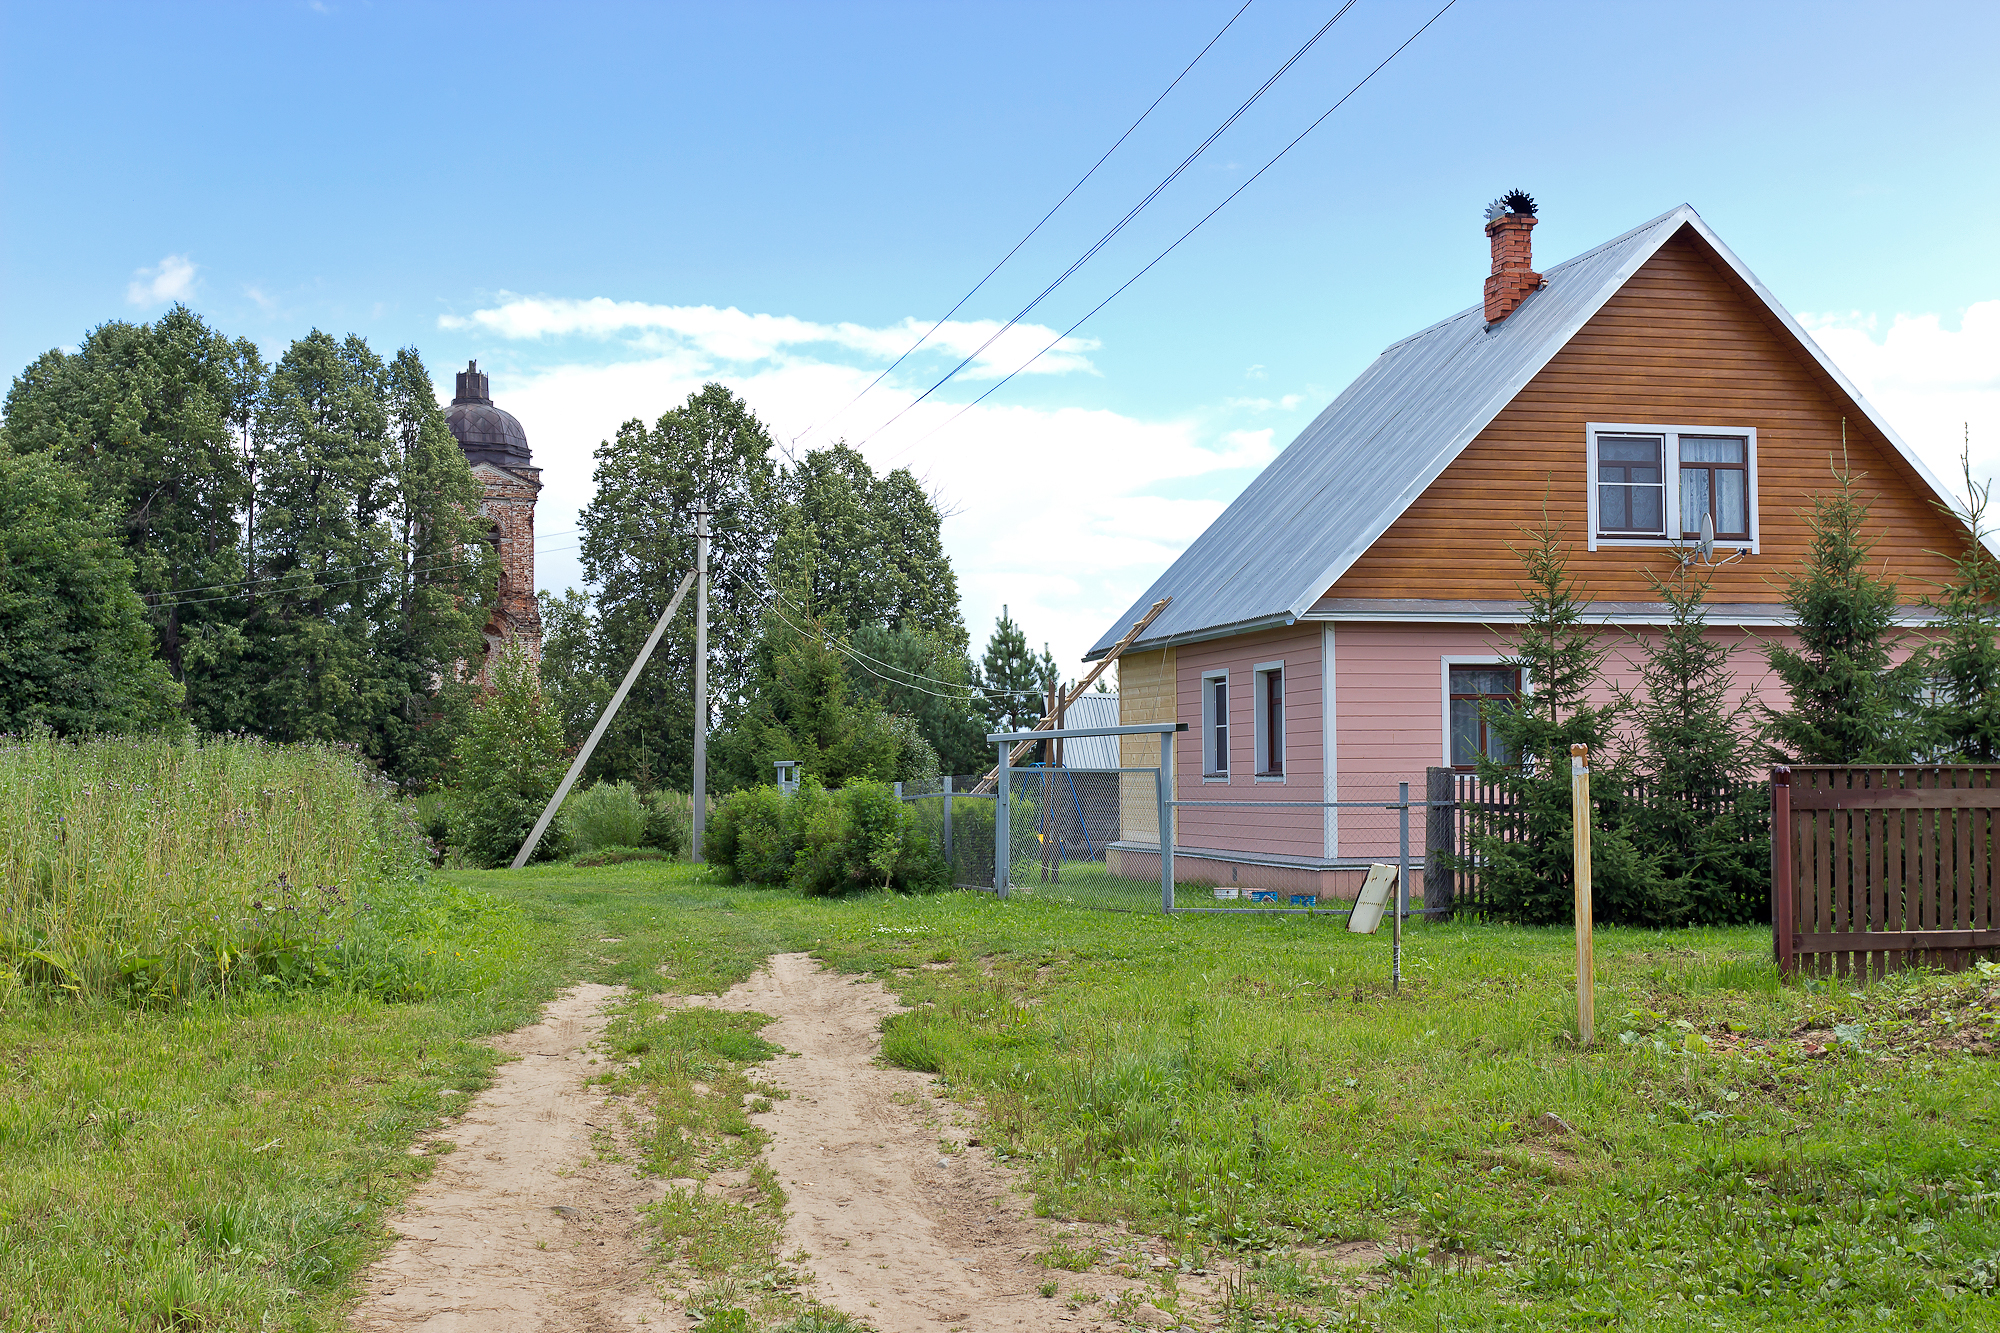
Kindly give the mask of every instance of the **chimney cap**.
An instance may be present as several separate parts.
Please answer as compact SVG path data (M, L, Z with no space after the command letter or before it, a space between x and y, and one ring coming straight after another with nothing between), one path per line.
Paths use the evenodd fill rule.
M1535 216L1537 212L1537 206L1531 195L1518 189L1506 193L1487 206L1485 219L1490 222L1508 214Z

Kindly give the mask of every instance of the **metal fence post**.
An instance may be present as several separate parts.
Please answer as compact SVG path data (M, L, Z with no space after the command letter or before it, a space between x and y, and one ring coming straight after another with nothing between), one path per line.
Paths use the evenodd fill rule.
M1010 769L1009 742L1003 741L998 744L999 760L996 776L995 803L995 854L994 885L997 896L1003 900L1009 897L1010 807Z
M1399 992L1402 952L1403 923L1408 911L1409 833L1409 808L1408 795L1409 785L1406 781L1399 783L1399 864L1397 898L1392 944L1392 993Z
M955 879L955 862L953 854L952 821L952 793L954 782L953 776L945 775L943 788L942 849L949 871Z
M1171 783L1174 758L1173 731L1163 730L1160 734L1160 764L1156 776L1163 912L1171 914L1174 908L1173 839Z

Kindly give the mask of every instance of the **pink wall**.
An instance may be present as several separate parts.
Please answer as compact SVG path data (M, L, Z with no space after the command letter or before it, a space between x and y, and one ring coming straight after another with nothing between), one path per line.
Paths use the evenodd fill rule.
M1444 725L1444 661L1488 661L1506 654L1512 627L1342 623L1335 628L1336 768L1338 800L1394 800L1399 781L1409 781L1413 799L1421 799L1427 768L1448 763ZM1791 640L1788 634L1770 629L1715 628L1709 637L1732 646L1738 685L1734 698L1753 697L1781 706L1783 690L1771 676L1762 648L1769 639ZM1393 812L1340 811L1337 854L1345 858L1376 858L1395 855L1396 835ZM1637 684L1641 637L1659 633L1648 627L1604 629L1610 644L1605 666L1610 682L1629 688ZM1413 811L1412 836L1420 851L1422 823Z
M1191 728L1176 738L1176 796L1183 800L1323 800L1323 698L1322 627L1315 623L1182 647L1176 654L1177 717ZM1315 858L1325 855L1324 814L1318 809L1251 809L1239 811L1199 808L1176 810L1175 845ZM1279 659L1284 663L1284 777L1279 779L1255 778L1255 726L1254 667ZM1218 669L1228 670L1230 774L1226 780L1204 779L1201 686L1204 673Z

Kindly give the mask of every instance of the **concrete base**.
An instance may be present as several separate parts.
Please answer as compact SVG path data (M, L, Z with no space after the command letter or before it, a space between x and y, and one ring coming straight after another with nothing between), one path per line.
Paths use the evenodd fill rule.
M1178 883L1277 890L1289 893L1318 893L1323 901L1334 899L1353 900L1367 874L1367 866L1305 865L1218 858L1177 848L1174 857L1174 875ZM1157 881L1160 873L1159 852L1124 849L1114 846L1106 850L1107 870L1122 878ZM1420 882L1419 870L1412 866L1412 888Z

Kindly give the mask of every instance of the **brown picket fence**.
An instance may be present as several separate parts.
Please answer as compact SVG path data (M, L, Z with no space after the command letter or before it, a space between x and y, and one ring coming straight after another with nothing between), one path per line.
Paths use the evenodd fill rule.
M2000 767L1980 765L1913 765L1909 766L1794 766L1773 769L1772 836L1773 930L1777 960L1783 970L1868 979L1914 963L1958 971L2000 946L2000 903L1996 903L1996 820L2000 820Z

